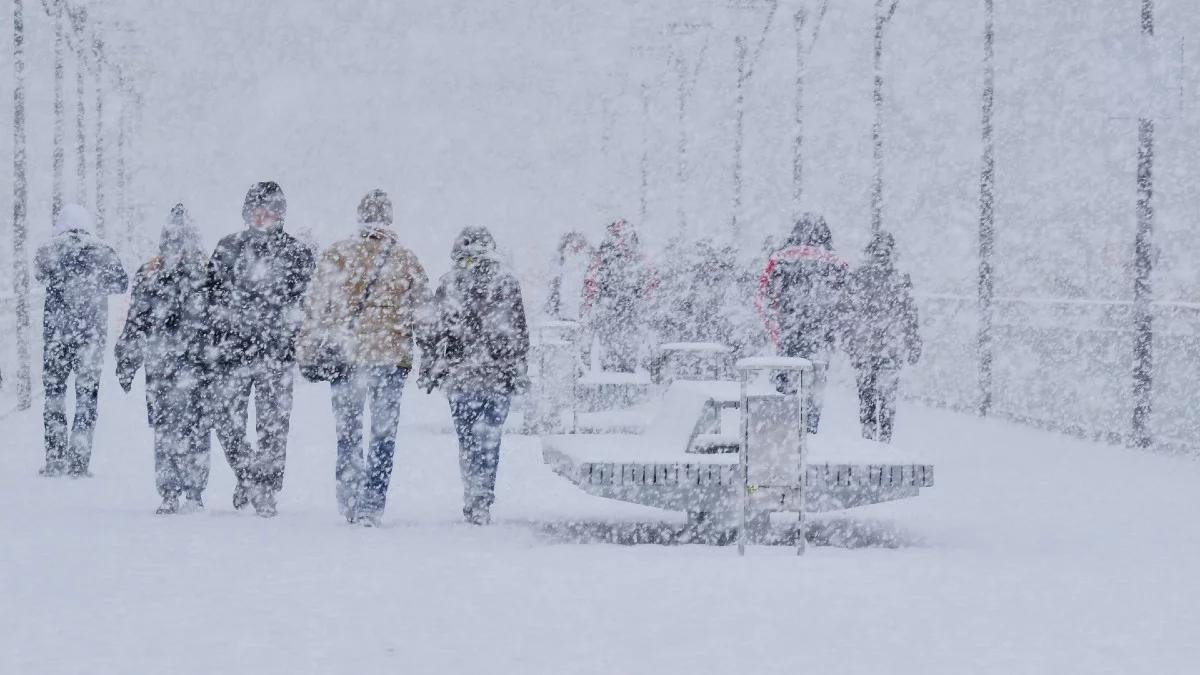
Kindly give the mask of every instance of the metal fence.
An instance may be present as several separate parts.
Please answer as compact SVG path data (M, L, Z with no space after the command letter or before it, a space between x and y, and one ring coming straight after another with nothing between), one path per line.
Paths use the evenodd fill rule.
M994 301L992 403L989 415L1114 443L1133 443L1134 304L1130 302L995 297ZM1176 302L1153 302L1153 370L1149 429L1153 448L1189 454L1200 454L1200 407L1195 404L1195 390L1200 384L1200 304ZM918 298L925 347L922 361L906 379L906 395L922 402L965 411L978 411L981 401L978 299L970 296L925 295Z

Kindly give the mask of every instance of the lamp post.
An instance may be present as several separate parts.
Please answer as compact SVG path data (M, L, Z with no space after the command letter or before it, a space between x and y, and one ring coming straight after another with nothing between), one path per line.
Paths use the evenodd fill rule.
M52 214L56 216L60 210L63 202L64 162L65 157L64 144L65 115L64 102L64 57L65 43L62 0L52 0L54 28L54 67L53 112L52 195Z

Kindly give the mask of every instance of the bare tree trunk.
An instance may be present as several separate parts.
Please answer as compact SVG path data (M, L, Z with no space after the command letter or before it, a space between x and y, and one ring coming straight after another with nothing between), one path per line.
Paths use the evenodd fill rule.
M678 194L677 213L677 224L680 235L685 237L687 230L686 200L687 196L687 141L686 112L687 94L688 88L686 64L681 54L676 56L675 63L678 79L678 92L677 108L678 130L677 150L678 154L676 176Z
M889 10L884 11L885 0L876 0L874 44L874 81L873 98L875 110L875 116L872 128L874 168L871 208L872 212L871 229L873 234L879 232L882 227L883 187L883 136L882 132L883 114L883 72L882 68L883 44L885 29L896 9L899 0L891 0Z
M76 146L77 172L76 199L79 204L86 207L87 203L87 148L85 123L86 125L86 98L85 75L86 64L82 53L76 53Z
M27 224L27 205L24 58L24 21L22 0L14 0L13 11L13 94L14 98L13 127L14 194L13 203L13 289L14 293L17 352L17 371L16 376L18 405L22 410L31 407L31 370L29 273L26 246Z
M96 235L102 238L106 238L106 211L104 181L105 176L104 163L104 100L103 61L102 56L103 44L97 28L93 43L95 63L95 93L96 97L95 110L96 119L95 144L95 167L96 195L95 199L96 217Z
M63 203L64 164L65 155L64 142L65 117L64 96L64 21L61 0L55 0L53 4L55 37L54 38L53 148L52 161L52 215L57 216Z
M640 216L639 227L645 227L648 211L648 192L649 182L648 178L649 164L650 130L650 103L649 86L644 81L641 86L641 99L643 122L642 152L640 163L640 203L639 212Z
M992 405L992 368L993 358L992 335L993 310L992 305L994 290L992 261L994 242L994 147L992 122L994 102L994 0L984 0L985 20L984 39L982 113L982 165L980 181L979 269L978 287L979 317L978 337L980 398L978 410L980 415L988 415Z
M1152 433L1149 426L1152 409L1153 366L1152 285L1153 258L1152 249L1153 221L1154 214L1153 205L1154 120L1147 116L1138 120L1138 144L1136 224L1134 255L1134 343L1132 444L1138 447L1149 447L1152 443ZM1144 40L1151 41L1154 36L1153 0L1141 0L1141 32Z
M737 72L735 109L735 127L733 169L733 187L731 225L731 242L736 246L740 239L740 232L738 218L742 204L742 193L743 185L742 170L743 166L742 160L744 137L745 91L747 75L747 52L746 39L742 36L735 36Z
M799 220L802 212L803 177L804 89L807 57L812 53L829 0L821 0L809 40L805 42L804 36L809 17L805 7L796 11L793 17L796 45L796 65L794 85L794 123L795 127L793 145L793 221Z
M122 81L120 89L122 93L118 119L116 166L116 208L118 224L124 226L123 236L125 240L125 249L131 254L135 252L133 237L132 225L129 218L126 193L127 187L126 160L125 156L129 98Z

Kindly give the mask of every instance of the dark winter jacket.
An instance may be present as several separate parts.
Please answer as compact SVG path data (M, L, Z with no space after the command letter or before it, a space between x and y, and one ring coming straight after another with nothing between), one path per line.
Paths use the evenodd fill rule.
M863 265L853 272L850 279L851 320L847 324L844 346L855 367L872 366L897 369L905 362L915 364L920 356L922 344L918 331L918 315L913 299L910 277L896 270L893 257L894 242L890 234L882 233L875 237L867 249L867 258Z
M582 315L585 281L594 252L582 234L574 231L563 235L558 247L558 255L550 288L550 293L545 306L545 312L548 317L561 320L579 321Z
M527 385L527 354L529 350L529 337L521 291L516 276L503 269L496 256L494 240L485 228L466 228L457 239L452 251L453 269L442 277L434 297L433 309L435 317L423 344L421 381L425 387L443 385L450 391L471 391L486 390L509 393L522 391Z
M781 354L797 356L815 355L833 349L844 330L849 310L847 293L848 263L833 251L832 240L828 227L820 216L806 216L799 222L785 246L771 254L761 276L756 306L765 323L772 341Z
M141 267L136 275L126 322L115 347L118 379L126 388L139 368L145 367L147 387L146 391L150 423L156 426L169 422L178 424L193 423L200 417L200 399L211 370L208 348L210 339L209 300L205 262L194 230L188 222L169 222L164 232L159 254ZM186 219L186 213L180 213L180 221Z
M669 320L664 324L671 329L662 336L665 340L675 342L708 342L730 345L733 340L733 328L728 316L731 310L727 305L727 296L735 284L732 252L719 250L711 241L702 240L695 243L681 261L686 267L685 282L670 303Z
M46 287L43 318L44 341L77 342L103 341L107 333L108 295L125 293L128 283L127 274L113 249L87 231L90 227L90 218L85 210L76 205L64 205L55 221L56 236L38 249L35 258L35 279Z
M657 285L655 276L645 263L636 233L627 222L620 220L609 225L607 235L601 244L593 260L585 279L584 294L584 312L592 323L616 328L623 327L634 330L646 311L647 301Z
M218 244L208 265L208 278L212 300L212 318L218 362L224 366L238 365L264 360L286 363L294 361L296 340L303 314L301 304L314 270L313 253L301 242L277 226L265 232L250 228L224 238Z

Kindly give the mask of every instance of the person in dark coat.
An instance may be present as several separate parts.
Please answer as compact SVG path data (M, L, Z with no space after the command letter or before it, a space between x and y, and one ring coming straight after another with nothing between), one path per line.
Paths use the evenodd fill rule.
M922 344L918 331L918 319L909 276L896 270L894 259L895 242L892 234L881 232L873 237L865 251L865 261L850 277L851 315L853 319L848 325L845 346L856 372L860 403L860 418L864 438L891 442L900 369L905 363L915 364L920 358Z
M646 331L644 324L649 318L647 301L656 286L655 277L645 262L637 234L631 225L624 220L618 220L608 226L607 234L594 257L585 280L584 293L584 313L589 330L598 338L600 349L600 364L603 371L633 373L638 365L640 342Z
M173 514L181 511L180 496L184 497L183 511L203 509L202 493L207 485L210 461L210 429L207 405L210 371L207 352L209 333L207 276L199 236L182 203L173 207L162 233L158 255L143 265L136 275L126 322L116 345L117 375L121 387L129 393L137 370L145 367L148 420L154 432L156 486L162 499L158 514Z
M849 265L834 251L830 229L822 216L806 213L795 225L791 235L782 248L772 253L761 276L756 306L765 323L771 341L782 356L809 358L814 364L814 384L807 411L807 431L817 434L822 409L828 365L849 314L847 291Z
M46 463L40 473L46 476L68 475L75 477L88 476L96 420L99 381L107 335L108 295L124 293L128 284L127 274L114 250L91 233L91 216L81 205L65 204L54 218L54 238L37 250L35 261L35 279L46 287L43 318L43 342L44 424ZM76 398L73 424L68 431L66 412L67 379L74 373Z
M452 247L453 269L441 278L433 301L434 316L423 344L420 384L427 392L440 385L447 393L460 448L460 467L464 491L463 515L468 522L481 525L489 522L494 493L502 431L513 395L528 388L527 361L529 338L520 285L514 275L503 267L497 255L495 240L485 227L467 227L461 233Z
M212 305L213 345L215 353L214 396L218 403L214 412L214 428L238 481L232 502L237 510L252 504L259 515L269 517L276 514L276 493L282 488L292 401L295 364L295 344L303 314L302 301L314 270L314 258L309 248L283 230L287 201L278 183L260 181L247 192L242 213L247 228L220 240L209 262L208 273ZM253 391L257 418L258 448L253 450L246 438L248 403Z

